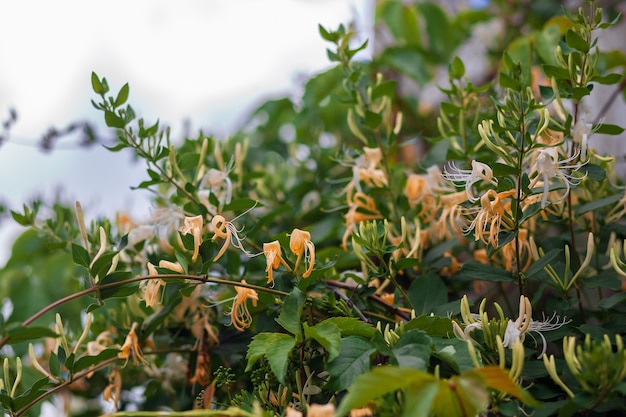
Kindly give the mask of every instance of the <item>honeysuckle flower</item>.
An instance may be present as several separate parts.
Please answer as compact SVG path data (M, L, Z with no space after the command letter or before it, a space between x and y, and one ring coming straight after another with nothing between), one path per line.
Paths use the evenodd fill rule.
M464 183L468 200L472 202L479 200L479 196L474 195L473 188L474 184L480 181L484 181L496 186L498 181L494 178L492 169L486 164L473 160L471 164L473 169L469 170L459 169L453 162L449 162L448 167L444 169L444 171L442 175L444 179L457 183Z
M363 147L364 154L356 159L356 164L353 168L354 184L357 190L361 191L360 182L376 187L382 187L388 185L387 177L380 165L382 160L382 152L380 148L373 148Z
M322 405L318 404L311 404L308 408L307 417L335 417L335 413L336 409L334 405L330 403Z
M165 281L161 279L149 279L142 282L142 287L144 294L144 300L147 307L153 307L158 304L159 304L161 300L159 296L160 288L166 285ZM148 262L147 264L148 274L150 276L158 276L158 272L155 267L152 263Z
M232 182L228 176L229 172L211 168L204 176L200 182L198 195L206 207L210 209L213 207L209 201L209 196L213 194L221 207L228 203L232 200L233 192L233 186Z
M345 216L346 222L346 230L342 239L342 246L347 252L347 240L350 235L355 229L356 225L362 221L379 219L383 217L377 209L374 199L361 192L357 192L352 196L348 195L348 201L349 209Z
M273 270L277 269L281 264L287 269L291 272L291 267L287 263L282 256L282 252L280 244L281 243L277 240L271 242L263 244L263 253L266 258L267 265L266 268L267 277L268 277L267 283L269 284L273 283Z
M108 380L109 384L105 388L103 392L103 397L104 401L112 401L116 410L119 409L119 403L122 386L122 379L118 369L114 367L109 375Z
M199 249L202 242L203 216L201 215L190 217L184 217L184 224L180 231L183 235L192 233L194 240L194 248L192 256L192 262L196 261L199 253Z
M136 333L136 330L138 326L136 322L133 323L123 345L122 345L120 353L118 353L118 357L127 361L132 357L134 363L140 362L144 365L148 363L146 359L143 356L139 343L138 337Z
M516 190L511 190L498 193L494 190L490 189L480 198L480 203L481 207L469 226L465 229L466 233L474 231L476 241L479 240L486 244L491 243L494 247L498 248L498 235L501 229L502 220L508 224L511 220L504 214L510 210L510 202L505 203L504 200L514 195Z
M543 189L543 196L541 206L544 209L547 205L549 193L550 183L555 180L564 184L566 188L562 195L556 201L562 201L569 192L572 185L576 185L580 182L567 171L571 170L575 171L580 168L580 164L568 164L577 158L577 154L569 158L563 160L559 160L559 154L557 148L550 147L548 148L540 148L535 151L537 153L533 169L536 174L528 187L531 188L541 182Z
M242 251L247 256L251 256L253 255L246 251L238 234L240 231L234 226L232 222L227 221L222 215L216 215L212 218L211 223L214 233L213 240L220 238L225 240L219 252L213 259L214 262L221 258L231 244Z
M230 311L231 321L232 325L239 331L243 331L252 323L252 318L246 303L249 298L252 302L252 305L256 307L258 300L258 293L253 289L235 285L236 296ZM242 280L241 283L246 284L246 280Z
M586 161L587 157L588 141L589 137L593 131L593 124L587 123L587 119L590 113L589 108L579 112L579 117L574 126L572 130L572 136L574 143L579 147L580 153L579 151L581 161Z
M301 277L305 278L309 277L314 268L315 260L315 247L311 240L311 236L309 232L298 229L294 229L290 236L290 249L297 257L297 259L294 267L294 271L297 270L303 256L304 256L305 263L308 263L308 267Z
M184 274L184 270L180 263L179 262L175 262L164 260L160 260L158 266L161 268L167 269L171 271L176 272L180 274Z

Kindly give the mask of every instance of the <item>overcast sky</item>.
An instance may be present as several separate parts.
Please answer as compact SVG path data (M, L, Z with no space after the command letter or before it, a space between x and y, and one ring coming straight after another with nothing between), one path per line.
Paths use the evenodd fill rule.
M111 154L98 147L88 150L72 150L71 142L66 142L51 154L45 154L36 148L37 141L50 126L61 128L76 120L100 121L103 116L89 104L92 97L90 78L91 70L107 78L112 90L116 91L127 81L130 85L130 102L139 115L149 122L158 119L172 127L174 135L182 133L183 119L189 119L193 128L225 137L249 109L264 98L287 94L306 76L328 67L326 44L318 35L317 24L332 28L356 18L364 28L372 24L367 21L372 0L203 0L187 1L145 0L96 2L80 0L34 1L0 1L0 120L5 120L11 107L17 110L20 119L11 131L11 139L0 146L0 198L14 210L37 193L50 197L60 186L70 201L81 200L89 217L129 208L138 213L147 212L146 202L128 189L143 178L143 166L130 164L130 155ZM0 263L7 258L7 245L19 229L10 226L11 219L0 222Z

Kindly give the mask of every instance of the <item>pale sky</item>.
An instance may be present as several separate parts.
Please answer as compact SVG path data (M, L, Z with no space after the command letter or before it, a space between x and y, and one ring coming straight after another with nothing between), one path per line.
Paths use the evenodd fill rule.
M0 120L5 120L11 107L17 110L19 118L11 133L11 139L0 146L0 198L14 210L37 193L50 197L60 186L70 201L81 200L89 218L127 208L136 213L148 213L145 199L128 189L143 179L143 166L130 164L130 154L112 154L100 148L67 150L70 141L51 154L44 154L34 145L50 126L61 128L76 120L89 120L101 123L100 133L107 133L101 122L102 115L91 106L91 70L106 77L113 92L126 82L130 84L130 104L147 123L157 119L173 128L173 137L181 134L183 119L189 119L194 133L198 129L225 137L243 116L264 98L289 94L303 77L329 67L325 50L328 44L319 37L317 24L333 29L356 18L364 29L372 25L365 16L371 15L372 0L203 0L185 1L145 0L99 2L82 0L23 0L0 2ZM8 255L8 245L18 230L8 218L0 224L0 265Z

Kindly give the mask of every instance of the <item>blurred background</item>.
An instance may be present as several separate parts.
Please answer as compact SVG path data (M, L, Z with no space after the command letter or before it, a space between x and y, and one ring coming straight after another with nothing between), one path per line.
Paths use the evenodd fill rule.
M145 191L132 192L130 187L139 183L145 174L143 165L132 164L130 153L114 154L98 145L85 148L79 145L86 139L81 126L68 135L57 137L77 122L88 122L98 137L113 140L112 131L105 126L101 114L92 107L91 71L107 78L112 91L117 91L127 81L130 86L130 104L149 125L157 120L171 127L173 140L188 134L195 136L199 130L222 138L228 136L253 108L268 98L296 94L308 76L331 67L326 55L326 44L318 34L318 24L331 28L354 21L359 27L359 36L365 38L372 24L374 0L224 0L171 2L163 0L110 1L97 3L78 0L42 1L0 2L0 121L10 120L13 109L18 116L0 144L0 204L15 211L38 196L51 198L59 194L67 201L80 200L89 218L119 210L146 214L147 196ZM0 222L0 265L8 258L11 242L22 229L5 215Z

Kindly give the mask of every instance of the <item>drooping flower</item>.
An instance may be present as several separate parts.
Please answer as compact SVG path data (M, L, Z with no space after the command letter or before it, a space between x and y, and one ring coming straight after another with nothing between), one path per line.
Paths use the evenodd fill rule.
M481 197L475 195L473 189L474 184L480 181L484 181L497 186L497 181L490 166L484 163L473 160L471 164L473 169L469 170L459 169L453 162L450 162L442 174L443 178L456 183L464 183L468 200L472 202L476 201Z
M480 198L480 203L481 207L469 226L465 229L466 233L474 231L476 241L480 240L485 244L491 243L494 247L498 248L498 235L501 229L501 225L504 220L507 224L511 220L505 214L510 211L510 202L503 201L515 194L515 190L510 190L498 193L494 190L490 189Z
M220 238L225 240L218 254L213 258L213 262L215 262L222 257L232 242L234 247L239 249L247 256L251 256L253 255L246 251L238 234L239 232L232 222L226 221L223 215L215 215L211 222L214 233L213 240Z
M165 282L161 279L149 279L142 282L142 288L144 292L144 300L147 307L153 307L159 303L160 303L160 298L159 296L160 288L166 286ZM154 276L158 276L158 272L155 267L152 263L148 262L147 266L148 270L148 275L152 277Z
M531 182L529 188L531 188L540 183L543 187L543 196L541 206L544 209L547 205L551 182L560 182L565 186L565 190L557 201L563 200L569 192L572 185L576 185L580 182L568 171L575 171L580 168L580 164L568 164L578 158L577 154L569 158L563 160L559 160L559 154L557 148L552 147L548 148L538 148L533 170L535 176Z
M192 258L192 262L196 261L199 253L199 249L202 242L203 216L201 215L190 217L184 217L184 224L180 231L184 235L191 233L194 239L194 248Z
M336 409L332 402L327 404L311 404L308 408L307 417L335 417L335 413Z
M281 243L277 240L271 242L263 244L263 253L266 258L267 265L266 268L267 277L268 277L267 283L269 284L273 283L273 270L277 269L281 264L291 272L291 267L287 263L282 256L282 252L280 244Z
M112 401L114 406L116 410L119 409L119 403L122 386L122 379L118 369L117 368L113 368L110 373L108 379L109 384L105 388L103 392L103 397L104 401Z
M121 348L121 352L117 354L119 358L128 360L131 356L135 364L139 361L143 364L148 364L147 360L143 356L136 331L138 325L134 321L124 343Z
M239 331L244 331L245 328L249 327L252 321L252 318L246 303L249 298L252 302L252 305L256 307L258 300L258 293L253 289L240 286L234 286L236 292L236 296L230 311L231 320L233 327ZM245 280L241 280L241 284L247 284Z
M297 259L294 267L294 271L297 271L302 258L304 256L305 263L308 263L308 267L301 277L305 278L309 277L314 268L315 260L315 247L311 240L310 232L305 231L298 229L294 229L290 236L290 249L297 257Z

